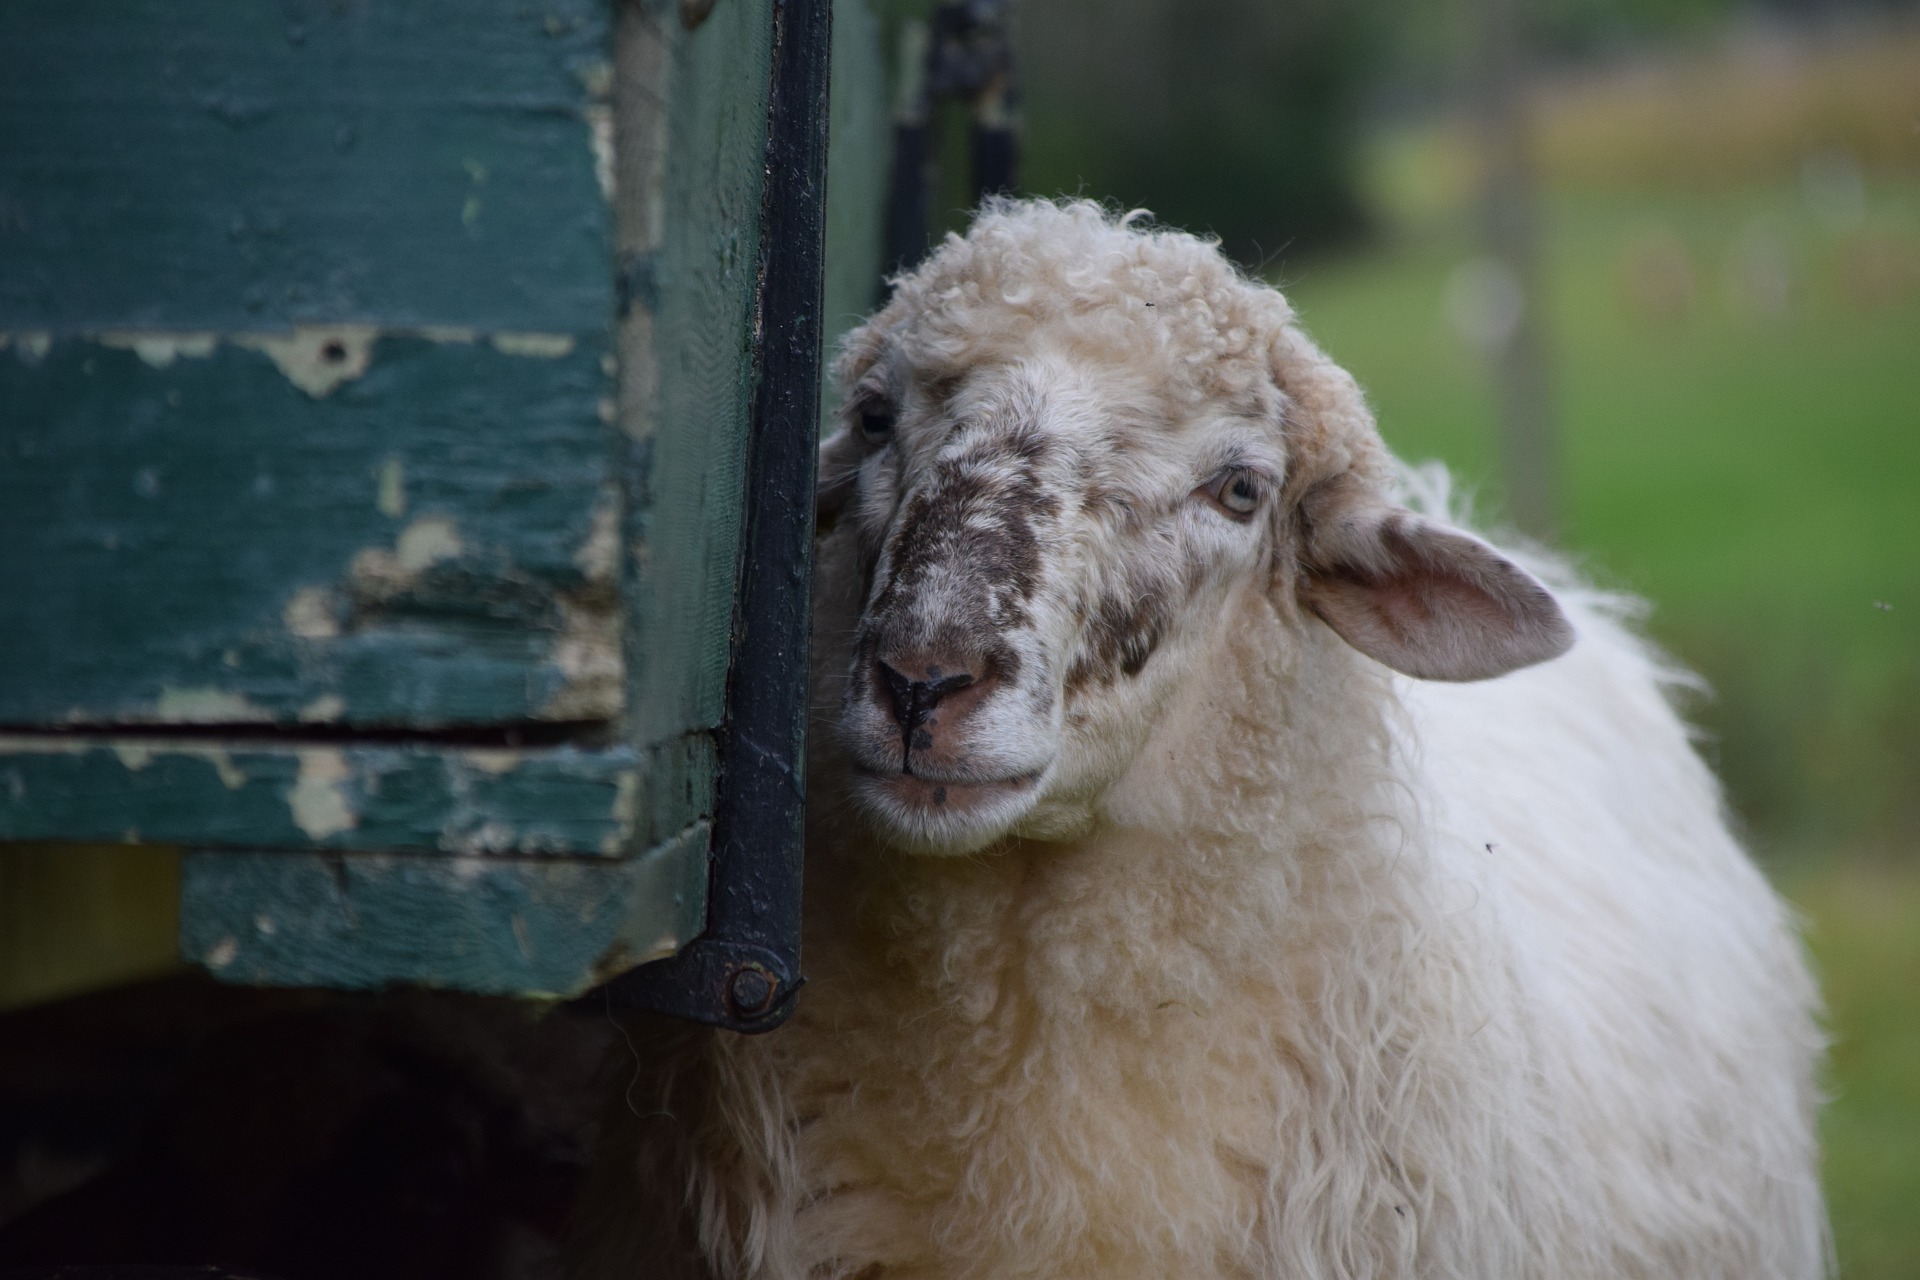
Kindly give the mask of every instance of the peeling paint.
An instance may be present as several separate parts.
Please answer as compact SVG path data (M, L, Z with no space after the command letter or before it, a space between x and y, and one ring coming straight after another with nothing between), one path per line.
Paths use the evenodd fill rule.
M254 703L243 695L209 687L185 688L163 687L154 708L153 718L164 723L228 723L271 722L274 718L271 710Z
M345 701L339 695L330 693L319 696L301 708L298 713L298 719L303 723L329 723L339 720L345 711Z
M340 631L335 598L331 592L321 587L304 587L295 592L282 611L282 623L292 635L305 639L325 639L337 637Z
M612 64L605 60L596 60L577 67L575 73L588 95L597 100L604 101L612 97L614 69Z
M617 830L606 834L601 841L601 852L608 854L619 854L630 838L640 816L641 795L641 776L638 770L628 770L618 776L613 807L613 816L617 825Z
M287 794L293 822L312 839L321 840L358 826L358 819L342 786L352 775L344 752L334 748L314 748L300 751L297 779Z
M618 567L619 541L619 501L615 493L609 488L603 490L593 508L589 534L573 557L574 564L590 581L612 583Z
M563 625L549 659L560 671L566 683L541 709L541 716L552 719L610 719L619 714L622 702L624 666L620 649L618 610L597 603L587 604L562 596L558 599Z
M212 354L218 344L218 335L208 332L175 333L136 331L108 331L99 335L100 344L112 349L132 350L144 363L155 368L168 368L180 357L204 358Z
M443 560L457 558L464 549L458 534L456 522L450 517L433 516L417 519L402 531L396 542L395 556L401 571L416 574Z
M370 548L357 553L351 564L352 583L357 590L379 597L409 587L421 573L435 564L460 556L464 550L456 522L451 517L435 515L419 517L402 530L392 551L381 548Z
M325 398L341 385L365 374L371 363L373 346L381 336L412 337L443 345L472 345L484 336L478 329L458 326L423 326L386 329L362 324L296 325L290 331L246 332L111 330L62 335L114 349L131 351L150 367L165 369L180 359L210 357L222 342L267 355L290 382L315 398ZM577 341L571 334L528 331L503 331L485 336L500 353L517 357L563 358L574 351ZM51 331L0 331L0 351L12 347L20 361L38 364L51 350L55 337ZM611 165L611 116L607 116L603 139L596 124L595 147L607 146L606 163Z
M53 335L46 331L20 331L16 332L0 332L0 350L12 345L23 364L37 365L51 349Z
M148 747L140 744L117 742L113 746L114 754L121 764L130 771L137 772L143 770L151 764L154 752Z
M494 776L501 776L514 770L524 758L523 752L510 749L471 749L461 753L461 760L484 773Z
M381 332L373 326L357 325L320 326L298 325L288 334L237 334L230 337L236 346L265 353L288 380L316 399L325 397L343 384L364 375L370 365L373 343Z
M491 345L501 353L509 356L554 359L563 358L571 354L576 344L575 336L568 334L513 331L503 331L490 335Z
M589 131L589 141L593 157L595 176L604 199L611 203L614 198L614 129L612 107L605 105L590 105L582 109Z
M211 747L182 747L177 754L204 760L212 766L220 782L229 790L237 791L244 787L248 780L246 773L236 766L225 749Z
M399 456L391 455L383 461L378 475L376 497L376 506L382 515L397 519L405 514L406 506L403 462Z

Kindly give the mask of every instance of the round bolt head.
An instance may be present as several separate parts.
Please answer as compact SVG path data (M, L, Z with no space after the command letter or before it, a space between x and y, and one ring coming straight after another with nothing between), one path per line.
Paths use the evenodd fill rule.
M734 1011L738 1016L753 1016L763 1013L771 1006L778 988L778 981L761 966L749 964L741 967L730 977L727 994Z

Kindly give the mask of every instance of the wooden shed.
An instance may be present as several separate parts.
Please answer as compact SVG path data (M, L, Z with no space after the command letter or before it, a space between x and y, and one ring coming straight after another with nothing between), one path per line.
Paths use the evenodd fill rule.
M625 973L631 999L744 1030L778 1021L793 984L814 427L822 349L873 303L880 278L889 130L882 24L864 0L192 0L15 0L0 8L0 842L0 1008L191 962L233 982L356 988L412 983L482 992L569 997Z

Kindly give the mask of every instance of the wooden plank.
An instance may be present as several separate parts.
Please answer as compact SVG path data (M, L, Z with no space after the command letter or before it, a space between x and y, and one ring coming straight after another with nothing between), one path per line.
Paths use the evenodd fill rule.
M370 989L401 982L493 993L570 996L645 960L669 955L696 932L704 918L707 828L703 822L643 856L610 863L269 853L188 853L183 868L181 952L225 980L258 984Z
M629 719L634 741L648 743L719 725L724 714L752 391L754 318L772 33L772 0L726 0L689 32L666 6L629 6L622 11L621 86L623 134L657 141L657 153L638 145L622 159L619 196L623 208L621 248L629 307L621 328L620 421L627 443L629 578ZM665 93L649 92L648 75L666 79Z
M600 409L608 390L605 338L316 328L285 339L139 334L32 343L16 337L0 368L0 599L34 602L0 626L0 669L32 676L0 682L0 724L259 722L428 727L617 715L621 696L609 431Z
M714 769L710 742L700 734L645 754L623 747L596 750L568 747L528 750L355 744L291 745L211 739L113 739L22 735L0 739L0 840L64 839L257 848L385 850L466 854L624 855L668 837L709 811Z
M604 329L612 312L606 172L611 6L603 0L411 0L407 3L221 0L10 0L0 7L0 329L72 331L108 328L238 331L301 321L576 332Z
M830 431L837 397L830 378L823 375L841 337L876 307L880 297L887 185L890 174L892 131L883 29L867 0L833 0L830 124L823 322L822 434Z

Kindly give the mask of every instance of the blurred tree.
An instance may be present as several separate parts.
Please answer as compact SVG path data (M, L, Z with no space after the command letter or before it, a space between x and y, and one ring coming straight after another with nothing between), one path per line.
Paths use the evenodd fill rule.
M1218 235L1233 256L1255 266L1288 247L1317 246L1355 235L1365 223L1357 182L1356 126L1362 90L1375 64L1377 11L1373 5L1307 0L1284 4L1236 0L1043 0L1020 7L1017 40L1025 96L1025 189L1038 194L1077 193L1150 209L1167 223Z

